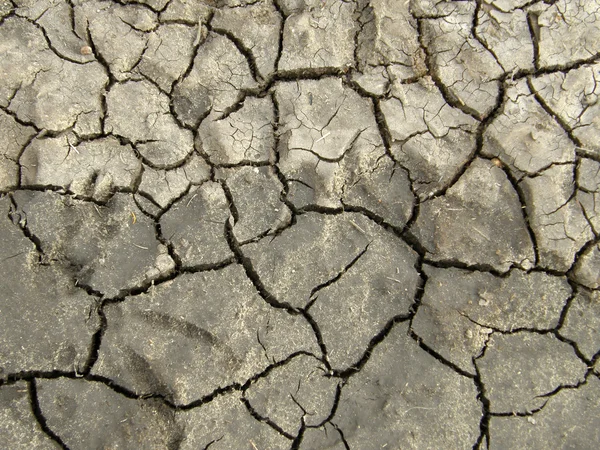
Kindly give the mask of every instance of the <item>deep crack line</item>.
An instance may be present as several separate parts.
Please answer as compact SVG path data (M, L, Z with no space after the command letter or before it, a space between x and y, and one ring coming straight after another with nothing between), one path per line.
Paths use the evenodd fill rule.
M207 20L205 14L198 24L190 19L183 18L185 13L177 10L180 2L174 0L152 0L151 5L132 4L129 0L116 0L110 6L115 12L134 11L141 17L146 16L149 21L145 24L136 24L135 21L121 16L118 18L134 29L142 32L147 38L158 29L159 26L167 23L193 25L199 31L196 42L193 45L193 54L186 68L178 80L172 81L171 88L174 89L186 79L193 67L199 53L198 50L202 45L203 34L208 29L215 36L218 34L230 41L230 51L239 52L246 59L252 78L259 84L256 88L239 90L235 103L226 109L220 120L244 108L251 102L245 102L246 99L262 98L269 95L273 101L274 117L271 127L275 136L271 151L274 160L258 163L242 159L238 164L213 164L202 147L201 136L195 124L182 124L173 107L174 93L168 95L169 111L179 128L190 131L193 134L195 153L200 154L209 167L210 180L217 181L216 169L242 166L272 167L281 185L279 200L291 210L291 218L288 224L272 232L269 230L248 241L238 240L233 234L233 227L240 219L241 214L243 217L246 209L243 201L234 205L234 198L224 181L221 185L229 204L230 219L224 222L222 232L232 253L226 252L230 256L214 264L200 264L195 266L184 266L173 245L173 236L163 236L160 219L182 197L173 200L165 208L153 199L152 194L139 191L142 179L141 174L131 188L117 188L115 192L135 194L134 201L144 215L149 218L154 226L155 240L167 246L168 254L175 261L175 270L171 274L148 283L145 282L137 283L132 289L121 291L112 298L104 298L103 293L79 282L77 286L95 299L89 299L101 304L97 311L92 308L88 318L98 319L98 324L91 334L89 354L82 368L76 367L74 372L57 371L22 371L22 372L14 372L1 379L0 386L20 381L28 383L31 407L37 420L44 433L65 449L67 445L48 427L49 422L59 431L62 425L55 417L45 418L38 403L37 385L42 386L42 379L57 379L79 380L80 383L100 383L127 398L138 400L141 403L154 399L175 411L185 411L201 407L216 398L232 394L244 393L260 378L269 376L270 371L292 360L293 355L278 362L270 361L264 372L254 374L251 378L218 389L202 398L180 406L169 401L169 397L157 393L137 394L126 387L116 384L111 377L103 378L91 374L101 348L103 334L107 327L103 306L127 300L126 297L145 293L186 273L219 270L231 265L240 265L261 298L271 307L285 310L290 315L302 315L310 325L320 347L321 354L310 354L321 361L328 372L326 376L339 378L339 384L337 385L336 400L329 415L319 426L327 426L331 432L330 423L336 431L334 433L337 447L350 448L349 443L354 443L355 439L361 440L357 434L366 432L364 426L362 432L354 429L345 422L346 417L339 416L348 414L347 403L338 413L337 409L345 382L349 381L352 374L359 373L371 361L371 352L377 352L376 346L383 342L397 323L409 321L410 341L414 340L419 347L437 360L436 361L458 372L456 367L452 366L452 361L444 360L433 344L430 346L426 344L411 330L412 321L418 313L428 280L422 265L429 264L440 269L463 268L471 273L484 272L505 280L515 266L512 266L507 272L501 273L491 267L476 263L470 266L461 265L460 261L446 260L438 263L427 259L427 251L410 229L425 208L420 208L421 203L415 194L413 180L409 178L414 198L411 213L406 226L392 226L387 219L387 213L377 210L377 213L370 209L341 202L342 206L334 209L310 204L296 207L288 197L294 181L309 188L305 190L312 196L320 185L283 169L287 161L283 161L280 168L279 151L284 147L283 136L280 140L279 132L281 131L279 106L276 99L276 92L283 83L293 83L300 80L310 80L309 83L317 85L320 80L336 79L364 99L368 99L386 154L393 160L390 147L398 142L393 142L386 118L381 110L381 103L390 97L390 79L394 69L410 69L408 66L393 67L395 64L388 63L368 67L369 70L382 70L388 74L387 87L383 88L383 95L371 94L356 81L355 75L370 75L358 73L357 68L365 62L361 61L362 41L363 36L358 34L368 31L364 25L366 12L374 17L382 11L382 6L376 2L371 5L366 1L356 7L352 18L356 27L357 21L359 26L353 29L355 34L349 37L354 68L337 68L334 63L322 69L300 68L288 71L278 70L279 60L288 52L295 50L293 39L288 41L288 32L290 33L293 21L301 14L312 15L316 11L318 13L322 3L334 8L340 5L334 1L316 2L312 11L307 12L296 7L294 2L274 0L267 3L267 14L279 16L279 42L272 42L277 53L274 72L264 75L264 80L256 66L255 57L258 58L259 53L253 54L254 48L247 48L245 29L241 28L234 32L218 28L211 28L212 15L218 12L216 7L207 7L210 13ZM253 260L244 253L246 243L257 242L280 234L290 227L296 227L296 217L313 210L319 214L337 215L352 212L358 213L376 223L389 232L389 239L401 238L406 243L419 255L415 267L420 277L413 301L407 314L395 316L370 340L367 349L350 368L332 370L327 360L327 348L318 324L310 314L310 307L317 301L324 288L340 280L348 270L355 270L362 265L357 262L366 252L368 245L348 265L340 269L339 266L335 269L340 271L327 281L313 287L304 310L281 301L271 291L271 284L260 279L263 276L262 267L253 266ZM18 191L54 192L61 195L69 195L73 194L66 183L65 186L41 183L21 190L21 181L25 167L21 165L21 157L25 150L34 140L44 136L56 139L63 133L74 133L79 142L95 142L97 139L114 136L112 133L107 133L103 124L109 112L106 104L106 93L110 91L113 85L127 81L120 78L123 75L126 79L147 76L139 73L122 74L115 71L115 75L111 73L111 67L114 68L114 62L111 60L110 67L107 61L113 49L105 47L104 37L98 32L93 43L88 25L85 36L78 36L92 48L92 55L98 63L94 66L98 72L104 71L108 79L103 88L103 98L100 103L100 133L81 131L74 127L82 125L78 118L64 130L42 131L34 122L39 121L33 118L31 123L19 119L8 107L19 107L13 102L19 89L13 95L9 95L9 106L0 106L0 128L5 114L8 117L7 121L14 120L16 129L20 127L32 127L37 133L22 147L17 159L18 173L15 187L12 184L1 191L9 194L13 204L7 218L4 219L10 226L15 225L20 229L19 239L25 236L28 242L24 238L22 241L29 246L29 242L35 247L39 263L54 264L54 261L46 261L42 250L49 252L46 234L33 227L33 216L30 216L32 229L30 230L25 215L20 215L12 194ZM597 155L586 153L592 151L581 148L580 142L574 134L572 129L559 113L554 112L542 95L533 89L533 79L550 74L567 73L586 64L592 64L599 60L600 54L591 54L590 57L558 65L540 67L540 29L542 17L538 17L542 14L537 12L550 7L541 3L539 5L531 1L517 10L498 11L507 15L513 13L525 14L527 23L521 23L524 26L524 36L527 38L527 27L529 27L529 34L534 43L534 69L516 71L514 74L503 74L498 81L500 93L490 114L483 118L477 127L476 144L469 156L469 162L481 156L482 142L487 129L494 125L493 120L501 111L505 100L505 94L513 80L518 80L525 77L531 92L546 113L550 114L577 146L576 163L585 156L597 162L600 160ZM452 101L459 108L460 99L457 100L455 95L464 98L462 92L457 92L455 87L435 79L435 72L441 70L435 63L438 56L432 50L434 47L428 44L430 49L422 44L428 40L424 40L421 24L453 20L460 15L461 7L465 6L469 12L474 7L473 17L467 17L466 21L459 18L467 28L464 29L465 34L470 33L468 40L473 36L488 52L495 53L487 46L484 36L478 36L479 12L487 6L479 1L474 5L455 3L454 4L422 5L416 3L406 6L406 11L402 9L402 14L408 14L407 20L412 18L418 23L419 29L416 38L419 40L419 49L427 54L428 74L433 75L435 83L445 95L446 104ZM580 338L571 339L561 335L561 331L570 311L574 314L572 307L576 295L588 290L576 282L573 275L574 265L591 246L597 243L597 237L589 241L577 253L569 270L562 273L553 270L534 267L531 271L539 271L551 275L566 275L573 290L560 314L560 318L555 329L536 329L534 324L529 328L511 330L511 334L518 331L526 331L531 333L553 334L560 342L567 343L573 350L576 356L588 366L586 381L597 381L588 377L600 377L597 369L592 368L600 358L600 350L591 357L585 356L579 349L584 345ZM56 49L52 48L54 35L50 28L40 30L41 25L32 22L33 15L40 13L32 8L25 6L17 8L15 4L9 5L7 10L0 11L0 31L5 31L10 26L10 23L22 20L26 29L38 34L46 55L56 61L56 56L64 60L60 55L56 55ZM475 360L484 356L487 346L483 348L482 353L473 360L476 372L475 375L460 374L472 378L477 389L478 401L481 404L482 417L479 424L479 435L472 448L484 449L490 447L490 439L495 437L490 435L490 422L493 417L503 416L504 413L491 413L487 395L491 395L491 392L487 392ZM278 434L279 439L283 435L293 449L304 446L315 426L308 426L303 421L299 432L294 436L290 433L287 436L281 433L281 426L280 429L266 427L268 432L275 434L272 429ZM393 39L385 40L386 28L383 26L377 30L378 35L365 35L365 39L373 39L373 47L381 53L382 61L386 61L386 45L390 45L390 51L395 44ZM75 6L73 0L66 0L65 14L61 19L74 33L76 16L83 9ZM216 429L211 438L212 440L207 444L206 441L202 443L205 448L217 447L217 442L227 442L227 436ZM529 223L528 212L523 208L523 217L528 227L534 250L535 264L539 261L535 236ZM563 389L578 389L583 383L577 385L563 385L544 395L548 403L553 400L550 398L559 394ZM153 165L138 152L136 155L139 161L148 163L149 168L151 165L154 169L163 169L183 167L187 160L168 167L155 164ZM507 175L519 197L521 206L526 206L516 178L510 179L509 169L501 167ZM2 255L8 266L13 260L25 253L16 251ZM427 74L420 74L418 77L402 77L402 83L423 82ZM296 152L295 157L302 158L312 155L304 155L311 152L309 145L298 145L297 147L304 147L304 152ZM453 185L470 165L467 162L456 175L450 184ZM533 415L542 409L513 414L517 416ZM396 12L393 10L398 2L388 2L389 12ZM144 56L145 49L133 65L134 69ZM393 17L383 17L397 28ZM154 86L161 89L157 82L151 79L146 80ZM257 330L257 339L266 353L266 347L260 342L261 337ZM268 417L253 417L259 421L270 420ZM39 233L40 236L45 236L42 242L32 232ZM514 360L507 356L504 363L509 364ZM339 427L333 421L340 420L343 425ZM206 117L200 117L200 124L211 112L210 108ZM75 196L74 198L89 201L90 199ZM125 142L126 137L120 137L119 142ZM479 323L486 323L488 320L484 317ZM256 6L257 1L245 2ZM14 155L6 158L14 162ZM46 401L46 392L40 399ZM381 420L379 415L373 419L375 421ZM240 61L242 68L245 64L242 58ZM62 47L55 41L56 46L60 50ZM46 79L48 74L39 72ZM85 111L85 114L92 114L94 111ZM444 190L435 196L446 194ZM220 227L217 233L222 238ZM499 335L503 330L495 329ZM346 430L347 441L342 429ZM183 16L180 18L173 18L179 14ZM36 78L39 85L42 78ZM250 421L244 410L244 417ZM542 50L545 52L548 47L544 46ZM92 202L100 207L101 203ZM401 166L398 164L396 167L399 171ZM471 69L466 64L465 70ZM351 382L354 383L358 378L354 378ZM59 167L56 172L60 172L62 169ZM315 54L317 58L323 54ZM299 39L302 33L297 33ZM286 39L284 49L284 34ZM119 77L119 81L116 80L115 75ZM53 10L48 10L49 13L55 12ZM575 186L577 190L579 187L577 183ZM306 326L308 336L310 332ZM468 442L469 446L472 444L471 440ZM305 262L311 265L312 261ZM231 6L221 5L227 8ZM588 222L592 222L588 216ZM49 14L43 18L47 19Z
M33 378L28 381L29 398L32 411L34 416L43 432L53 441L64 450L69 450L69 448L61 438L61 437L52 430L47 423L47 419L44 415L40 407L37 392L37 384L35 378Z

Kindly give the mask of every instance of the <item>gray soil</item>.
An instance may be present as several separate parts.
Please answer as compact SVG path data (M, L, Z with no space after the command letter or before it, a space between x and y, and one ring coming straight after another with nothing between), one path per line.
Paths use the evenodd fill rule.
M338 450L413 449L597 449L600 435L600 0L0 0L0 449Z

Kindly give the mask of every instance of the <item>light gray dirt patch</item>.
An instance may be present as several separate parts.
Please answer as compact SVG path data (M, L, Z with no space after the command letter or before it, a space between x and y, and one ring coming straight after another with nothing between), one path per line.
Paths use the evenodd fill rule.
M34 139L25 149L19 160L22 167L21 174L21 186L27 187L42 186L61 187L81 197L89 197L101 202L108 201L116 189L133 190L142 171L142 167L130 145L123 145L113 136L90 141L79 142L73 134L56 137L43 137Z
M600 405L600 382L595 376L590 376L586 384L576 389L566 389L547 399L549 401L542 410L531 416L523 417L492 417L490 424L490 449L508 449L513 447L515 442L527 448L533 449L554 448L568 448L577 449L594 448L600 440L600 424L596 413Z
M526 413L541 407L548 400L545 396L564 386L574 386L584 381L586 364L579 359L570 345L559 340L551 334L539 334L527 332L521 332L509 335L494 334L491 338L484 356L476 361L490 406L490 412L495 413Z
M114 447L133 450L140 447L151 448L167 448L180 439L182 431L176 422L174 412L165 405L155 400L140 400L127 398L100 383L77 379L62 378L39 381L37 388L39 406L43 414L50 418L47 422L48 427L60 436L64 443L71 449L109 448Z
M186 70L193 53L193 44L198 32L198 28L177 24L165 24L158 27L150 36L142 57L137 67L139 71L153 81L165 92L170 92L173 84Z
M574 168L572 164L553 166L534 177L524 179L520 184L523 190L528 215L532 229L535 234L541 266L556 271L566 271L573 265L576 254L593 236L590 226L585 217L582 206L573 195L574 187Z
M267 417L289 434L293 436L297 435L303 425L310 426L317 426L327 420L333 408L338 382L333 378L326 376L327 372L320 361L313 357L301 355L288 363L271 371L267 377L259 379L245 392L245 396L253 410L263 417Z
M155 266L161 266L168 274L173 267L169 265L165 266L160 262L164 259L162 245L156 240L154 223L138 209L131 196L126 194L115 194L105 206L98 205L49 192L21 191L14 194L16 202L28 228L39 240L43 251L50 258L64 262L71 268L74 282L91 287L109 297L115 296L124 291L150 283Z
M196 450L200 448L215 450L247 449L283 449L288 448L291 444L290 440L285 437L266 423L257 420L251 416L242 402L239 394L235 393L231 395L220 396L202 407L183 412L178 415L179 424L186 429L185 436L180 445L181 450Z
M55 262L41 263L33 243L29 241L19 228L25 223L25 217L14 210L7 196L0 199L1 214L0 233L2 244L0 248L0 262L3 281L0 285L0 380L12 373L22 371L50 371L54 370L73 371L81 370L87 360L91 336L97 330L96 298L90 296L83 290L76 287L73 274L69 268Z
M580 255L574 267L573 276L574 280L591 289L598 289L600 286L600 245L597 244L592 246Z
M520 9L512 9L505 12L498 2L484 2L478 12L477 20L476 35L483 45L490 50L497 59L499 64L506 73L512 73L518 70L532 70L534 65L534 46L528 24L527 11Z
M283 35L283 52L278 66L278 70L287 71L296 69L330 67L342 68L351 66L353 62L354 36L357 31L357 26L353 19L353 15L356 5L350 2L340 2L336 0L307 0L301 9L294 11L285 21Z
M12 116L0 111L0 190L5 191L19 185L19 175L18 160L23 148L35 133L33 128L20 125Z
M476 400L477 392L473 380L458 374L419 348L416 342L407 335L407 324L402 324L395 327L385 341L374 350L370 360L361 371L350 379L348 385L344 387L334 423L342 430L346 440L351 448L383 448L395 445L410 448L471 448L479 433L479 423L482 412L480 403ZM375 422L372 417L381 418Z
M9 448L255 450L393 449L595 448L595 396L600 374L599 300L600 230L600 0L0 0L0 447Z
M211 7L208 3L198 2L191 2L187 0L172 0L167 4L165 9L160 13L160 19L162 22L179 21L190 23L205 22L208 18L212 11Z
M44 60L45 66L36 73L34 78L29 84L22 83L10 103L9 110L15 113L20 120L33 124L40 128L55 131L59 131L76 125L90 134L101 132L101 94L109 79L103 72L100 65L95 62L82 65L59 59L52 55Z
M280 112L279 141L280 168L289 181L290 191L288 197L298 208L312 204L329 207L338 207L342 204L370 209L390 223L400 227L406 223L410 214L413 198L406 174L388 159L369 101L347 88L338 80L328 78L317 82L310 80L297 83L283 83L278 86L276 96Z
M583 210L585 216L593 230L594 234L598 235L600 228L600 162L585 158L581 158L578 163L577 168L577 175L576 179L579 187L576 197Z
M384 234L373 239L364 253L337 280L325 287L311 293L313 303L310 308L310 313L317 323L328 351L328 358L334 368L343 369L349 368L359 361L367 349L371 340L395 317L408 315L418 289L419 275L415 269L417 255L400 240L388 240Z
M402 68L406 76L416 76L420 73L419 63L423 64L422 60L423 56L419 46L416 20L409 12L410 4L398 2L391 0L376 0L369 3L371 5L363 10L361 18L363 23L358 36L358 59L362 66L361 69L365 72L369 70L369 66L394 64Z
M112 379L116 383L141 394L160 394L178 404L186 404L208 395L216 390L236 383L240 384L266 369L269 365L299 351L318 351L317 343L309 324L299 315L292 316L285 310L271 308L257 293L241 266L234 264L220 270L181 275L175 280L150 288L146 294L126 298L124 302L108 306L105 310L108 326L93 373ZM199 377L203 383L196 383Z
M225 164L230 165L235 164L263 162L270 162L273 158L273 152L275 144L275 138L272 124L274 119L273 104L269 97L260 99L251 97L245 99L241 108L225 117L217 109L203 121L198 130L198 135L196 140L198 149L208 156L209 160L215 164Z
M18 450L28 450L33 448L43 450L54 450L60 448L57 444L50 439L41 429L30 407L28 384L24 382L20 382L13 384L0 387L0 447Z
M600 51L600 31L596 25L597 21L600 20L600 2L593 0L582 2L576 2L564 0L559 0L554 4L546 7L545 5L538 9L540 13L537 22L539 29L539 53L540 65L546 66L567 64L571 61L589 58Z
M297 307L305 307L319 288L333 281L351 265L355 259L372 245L376 249L375 253L381 255L378 262L389 277L397 277L397 267L401 271L400 278L406 281L405 287L407 291L399 291L403 299L400 303L406 306L415 282L414 273L415 255L406 244L360 214L348 213L333 216L314 213L308 213L297 218L297 223L273 238L266 238L257 243L251 243L242 247L242 252L249 260L267 290L279 301ZM386 279L384 274L377 273L376 280L370 281L378 285L378 289L397 291L400 286L394 286L395 282ZM397 239L397 243L389 244L388 239Z
M180 167L170 170L165 170L155 169L145 166L141 177L141 181L138 187L138 193L149 195L162 209L166 208L184 195L190 189L190 182L186 176L185 170Z
M600 350L600 292L596 291L581 290L574 298L569 308L562 326L560 329L560 335L574 341L583 355L591 360Z
M149 10L138 5L122 6L108 2L92 0L80 3L74 12L74 19L79 35L85 36L89 33L91 40L88 44L92 44L99 57L107 65L111 75L117 80L124 81L131 78L130 72L138 63L148 44L148 34L144 33L156 26L156 15Z
M192 189L174 205L161 217L160 222L162 233L172 244L175 252L181 260L184 266L194 266L212 264L216 264L231 257L232 253L225 236L225 223L231 217L227 199L221 186L215 182L208 182Z
M304 434L300 445L300 449L305 450L343 450L348 449L341 438L340 431L335 427L329 423L326 423L323 427L307 429Z
M236 241L243 242L257 238L262 235L275 232L291 222L291 213L287 205L282 202L283 187L274 170L269 167L239 167L241 168L223 169L218 172L218 177L223 179L231 194L236 210L237 217L234 218L233 231Z
M33 2L26 2L33 5L34 3L47 4L42 6L41 14L36 18L35 22L43 27L44 32L53 51L60 57L77 63L84 63L92 61L94 57L92 54L85 54L80 51L86 45L85 36L76 34L75 30L66 30L63 24L71 22L71 14L73 13L72 4L64 0L49 0L51 1Z
M189 126L198 126L201 120L211 111L222 113L236 102L240 90L254 87L256 83L253 79L247 61L230 39L214 33L208 33L205 40L201 44L195 57L191 71L181 82L176 84L173 94L173 105L176 116L180 121Z
M43 70L49 70L55 57L47 47L46 42L41 31L25 19L13 16L3 20L0 29L0 52L3 56L0 60L0 74L3 81L0 87L0 105L7 107L19 88L30 85L35 81L37 74ZM22 52L23 48L27 48L28 52Z
M172 166L181 163L193 150L193 137L190 131L179 127L169 112L169 98L148 82L132 82L114 85L107 96L107 107L106 130L127 139L136 145L142 156L155 165Z
M451 180L456 176L475 151L475 131L477 123L474 119L446 103L440 91L434 86L425 82L406 84L396 83L392 84L392 98L381 102L381 109L391 133L391 151L397 162L408 170L415 190L422 201L448 185Z
M388 157L383 147L377 147L367 153L353 148L341 162L336 175L336 187L341 185L341 202L345 209L364 211L368 211L381 218L387 223L399 229L404 228L414 211L415 200L407 171Z
M429 258L436 261L457 261L469 265L482 265L501 271L506 271L512 266L530 269L536 263L531 240L521 210L521 206L516 192L504 172L492 163L481 159L475 159L456 184L449 188L444 196L427 201L421 205L419 217L411 229L427 250Z
M524 328L544 330L553 329L558 325L562 311L571 295L571 289L565 277L558 277L539 272L526 273L514 268L506 278L499 278L489 273L473 272L457 269L440 269L425 265L424 271L428 279L418 312L412 322L412 329L426 344L435 349L442 356L466 371L474 374L473 358L480 355L493 329L507 331Z
M475 4L467 2L456 3L453 11L443 20L424 20L423 25L423 40L428 49L432 62L432 68L435 75L448 89L455 103L467 108L473 113L482 118L489 114L496 103L499 92L499 84L497 80L502 74L502 70L492 53L485 48L477 39L470 35L470 31Z
M555 114L571 129L573 134L580 142L583 150L596 155L600 154L600 145L598 141L600 134L600 123L598 119L600 108L599 98L600 94L600 81L598 77L599 64L590 64L577 68L566 73L556 72L532 79L532 84L540 96L551 110Z
M275 64L278 58L279 44L279 31L282 19L275 6L267 2L257 2L244 8L223 8L216 11L211 23L212 29L220 33L224 32L229 33L239 39L245 48L249 50L256 65L257 77L262 80L272 75L275 68Z
M546 113L530 91L525 81L521 80L508 90L506 100L499 115L491 122L484 135L482 154L498 158L510 167L516 177L520 178L522 173L532 176L556 163L574 162L576 147L552 116ZM511 135L511 140L505 137Z

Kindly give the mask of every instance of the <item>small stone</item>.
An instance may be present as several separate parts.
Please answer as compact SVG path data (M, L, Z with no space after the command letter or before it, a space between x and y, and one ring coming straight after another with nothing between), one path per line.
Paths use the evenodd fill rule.
M81 47L80 52L83 55L89 55L93 52L91 47L86 45Z
M501 160L497 158L493 158L491 161L494 165L500 168L504 167L503 166L503 164Z

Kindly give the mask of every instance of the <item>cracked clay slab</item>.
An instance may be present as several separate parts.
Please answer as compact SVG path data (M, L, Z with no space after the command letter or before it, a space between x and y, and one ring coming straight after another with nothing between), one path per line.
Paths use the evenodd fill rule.
M101 202L106 201L113 195L116 189L133 189L141 173L142 167L130 145L122 145L114 136L91 141L78 142L75 136L63 135L55 138L36 138L26 147L19 160L21 166L21 186L59 186L69 190L78 196L89 197Z
M411 229L427 250L428 256L435 261L456 261L468 265L489 267L499 271L506 271L512 266L531 269L536 261L531 240L522 212L522 208L517 193L504 172L492 163L481 159L475 159L456 183L448 189L444 195L425 202L421 206L419 217Z
M218 177L223 179L231 194L235 207L236 215L233 219L233 233L238 242L245 242L270 232L275 232L289 224L291 220L291 213L287 205L281 201L283 186L272 169L268 167L246 167L223 169L218 172Z
M578 348L586 358L592 359L600 350L600 291L591 291L582 289L574 298L568 309L564 322L559 330L559 334L564 337L575 342Z
M327 421L331 414L335 401L338 383L334 378L326 377L327 372L320 361L313 357L304 355L300 355L287 364L271 371L267 377L259 379L246 391L245 396L253 410L261 416L266 417L290 435L297 435L303 425L311 427L317 427Z
M160 225L164 236L172 243L174 251L185 266L196 266L216 264L225 260L233 255L225 237L225 224L230 216L228 201L221 186L215 182L206 182L200 186L192 189L165 213L160 220Z
M425 291L418 311L412 322L412 330L428 345L433 348L442 356L466 371L474 374L473 358L480 355L493 330L510 331L522 328L544 330L553 329L558 325L563 309L572 293L566 277L553 276L542 272L533 272L527 273L514 268L506 278L499 278L489 273L481 272L472 272L453 268L443 269L425 265L423 270L427 276Z
M357 27L352 18L356 6L351 2L341 2L334 0L306 0L304 9L295 11L286 20L283 33L283 49L281 58L278 66L279 70L286 71L305 68L340 67L350 66L353 60L354 36Z
M252 417L240 396L237 392L229 395L219 396L209 403L182 413L178 415L179 422L186 431L180 447L183 450L195 450L199 448L219 450L239 449L248 448L271 449L288 448L291 440L267 424Z
M565 389L547 399L547 403L539 412L525 417L492 417L490 424L490 436L495 448L510 448L517 442L528 448L569 448L575 449L594 448L600 440L600 424L596 413L600 405L600 382L597 377L589 376L585 385L575 389Z
M572 164L552 166L534 177L526 178L520 183L523 189L528 214L532 229L535 234L540 260L540 266L559 271L566 271L573 265L576 253L589 241L593 238L593 234L583 212L583 207L573 195L573 188L574 168Z
M107 96L107 109L106 128L109 132L122 137L137 145L141 155L153 164L164 167L173 166L183 161L193 151L193 140L192 133L188 130L180 128L175 120L169 113L169 98L152 84L141 81L132 81L121 84L112 87Z
M367 350L372 339L386 327L389 321L396 317L407 316L412 308L415 295L419 287L420 276L414 268L416 261L415 254L400 240L386 240L384 235L370 241L366 250L357 257L338 279L324 287L320 286L311 293L310 313L318 325L328 352L328 360L336 369L348 369L358 363Z
M307 213L298 217L295 225L286 229L280 234L272 238L267 237L256 243L251 243L242 247L242 252L249 260L265 288L280 302L299 308L305 307L319 288L329 284L341 273L366 249L375 242L386 241L392 237L375 223L357 213L346 213L335 215L322 215L315 213ZM400 295L408 299L415 283L414 270L415 255L404 242L398 241L394 246L373 244L381 256L380 263L390 277L400 276L407 291L400 290ZM397 291L402 286L395 286L396 282L385 279L385 273L378 273L380 284L374 282L378 289Z
M0 259L3 281L0 286L0 381L8 374L23 371L82 370L88 357L90 339L99 324L96 315L96 298L87 294L85 290L76 287L73 273L68 266L55 261L44 262L31 241L27 238L19 227L24 223L22 217L15 210L7 196L0 200L2 217L0 224L0 234L3 244L0 248Z
M308 323L299 315L292 316L284 310L271 308L258 294L240 265L234 264L218 270L183 274L176 279L150 288L145 294L126 298L123 302L107 306L106 311L108 325L93 373L107 377L135 392L149 394L160 394L179 404L192 402L234 383L242 383L275 362L281 360L298 351L318 351L317 343ZM196 382L199 377L204 381L200 384Z
M483 357L476 362L482 381L486 387L491 413L527 413L543 406L548 399L547 395L564 386L575 386L583 382L586 371L586 364L578 358L570 345L559 340L551 334L541 334L524 331L513 334L494 334L488 343L488 347Z
M334 422L342 432L350 448L384 448L396 445L408 448L470 448L476 440L479 432L479 421L482 413L480 404L476 401L477 393L473 380L459 374L435 360L432 356L422 351L414 340L407 335L407 324L398 324L385 341L375 348L372 357L361 371L350 379L348 385L344 387ZM371 421L374 416L380 418L375 422ZM446 433L451 428L453 433Z
M0 447L20 450L25 450L33 448L43 450L56 450L60 448L51 438L42 431L30 407L29 392L29 388L27 382L19 382L12 385L4 387L0 392Z
M128 398L99 382L92 382L81 379L63 379L41 380L37 385L37 394L41 413L50 418L46 424L60 435L65 445L72 449L117 447L132 450L141 446L147 448L168 448L181 438L182 430L176 422L174 412L165 405L155 400L145 401Z
M99 205L50 192L18 191L14 196L18 209L30 232L39 239L42 251L50 258L63 262L72 274L73 282L89 287L109 297L116 296L129 289L150 283L156 265L161 265L165 273L169 273L173 265L162 266L158 261L165 258L163 248L156 238L153 222L138 209L131 196L126 194L115 194L106 205Z

